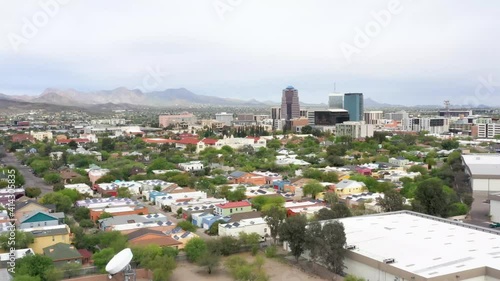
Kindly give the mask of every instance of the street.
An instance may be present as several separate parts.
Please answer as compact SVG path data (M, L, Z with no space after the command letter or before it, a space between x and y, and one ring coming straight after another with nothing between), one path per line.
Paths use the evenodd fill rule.
M9 153L5 151L6 156L0 159L2 163L8 166L12 166L18 169L19 172L24 176L25 180L24 187L38 187L42 190L42 195L53 191L52 186L46 184L42 178L37 177L30 171L30 167L26 167L22 165L13 153ZM0 145L0 152L4 152L4 147Z
M485 202L488 198L488 193L486 192L475 191L473 194L474 200L471 209L467 218L464 222L470 224L478 226L486 227L488 228L490 223L489 212L489 204Z

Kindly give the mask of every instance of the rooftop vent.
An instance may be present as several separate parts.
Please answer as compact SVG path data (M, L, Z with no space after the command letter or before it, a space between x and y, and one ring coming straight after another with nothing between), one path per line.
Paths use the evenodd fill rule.
M356 249L356 246L354 245L347 245L346 248L348 250L352 250Z
M389 259L384 259L383 261L384 263L389 264L395 263L395 259L393 258L387 258Z

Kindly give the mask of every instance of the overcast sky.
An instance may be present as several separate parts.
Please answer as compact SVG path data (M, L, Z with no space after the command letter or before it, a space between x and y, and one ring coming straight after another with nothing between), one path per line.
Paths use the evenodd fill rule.
M395 104L440 104L447 98L454 104L475 103L500 105L500 16L500 1L406 0L395 1L353 0L336 1L328 0L211 0L145 1L109 0L105 1L59 0L65 3L49 9L50 14L39 4L58 0L18 1L2 1L0 12L0 94L38 94L47 88L72 88L83 91L106 90L121 87L155 90L184 87L196 93L216 96L279 101L283 87L292 85L299 90L300 100L306 102L327 102L328 93L333 92L335 83L338 92L360 92L377 101ZM481 78L493 81L493 86L482 87ZM161 73L152 79L151 71ZM29 30L32 23L37 31ZM357 40L366 36L369 41Z

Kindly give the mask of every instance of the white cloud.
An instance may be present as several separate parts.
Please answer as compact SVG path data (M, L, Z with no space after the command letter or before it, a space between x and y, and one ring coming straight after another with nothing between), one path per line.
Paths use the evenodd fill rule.
M9 33L20 34L23 27L23 18L30 18L41 9L39 3L51 0L5 2L0 13L0 93L40 92L47 87L72 87L91 90L115 88L121 86L134 87L145 75L148 67L159 66L171 75L165 80L165 87L185 87L198 93L228 96L254 97L260 99L279 99L281 88L293 83L304 95L303 100L325 101L327 93L332 90L334 81L346 91L364 91L366 95L381 101L390 102L399 96L422 89L426 91L418 94L436 98L435 89L443 91L442 96L453 96L457 90L466 95L473 90L478 75L499 74L495 68L500 62L498 52L500 42L496 35L500 21L496 12L500 6L499 1L461 2L448 0L434 1L427 0L419 1L400 0L404 11L392 17L390 22L351 63L347 63L338 46L343 42L352 42L357 28L364 28L373 18L372 13L385 9L390 1L355 0L351 1L310 0L243 1L221 19L214 10L212 1L140 1L119 0L97 1L69 0L36 35L14 52L8 38ZM422 99L407 99L412 103L418 103Z

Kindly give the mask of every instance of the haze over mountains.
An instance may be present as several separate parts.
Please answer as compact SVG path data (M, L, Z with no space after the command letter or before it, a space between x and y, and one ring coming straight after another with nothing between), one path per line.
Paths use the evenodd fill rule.
M3 100L40 104L60 105L65 106L90 107L98 105L123 105L165 107L208 106L279 106L279 100L275 101L268 100L264 101L259 101L255 99L246 100L227 98L196 94L184 88L170 89L145 93L137 89L131 90L124 87L120 87L113 90L102 90L90 92L85 92L72 89L63 90L54 88L48 88L38 96L34 96L24 95L20 96L0 94L0 102ZM406 107L405 105L397 105L384 103L380 103L370 98L365 97L364 102L365 108L383 108ZM325 94L325 103L317 104L313 104L305 103L303 97L300 105L307 106L316 106L327 107L328 94ZM421 105L418 107L443 107L440 105ZM281 98L278 92L276 99ZM488 107L482 105L478 107ZM454 107L462 107L458 105Z

